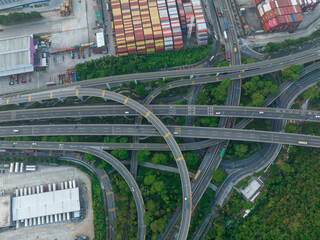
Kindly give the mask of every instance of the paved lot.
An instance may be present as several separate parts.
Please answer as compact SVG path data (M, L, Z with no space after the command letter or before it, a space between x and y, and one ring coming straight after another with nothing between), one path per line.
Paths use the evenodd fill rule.
M94 235L93 230L93 217L91 195L91 188L90 181L86 174L73 167L42 167L37 171L32 173L12 174L7 173L7 174L0 175L0 191L12 192L14 188L19 187L30 186L55 182L59 182L63 180L67 180L76 179L83 183L83 189L86 189L86 199L88 206L87 214L84 220L79 222L71 222L48 224L32 227L22 228L15 230L11 230L0 233L0 239L11 240L35 240L33 239L51 240L55 239L60 240L73 240L75 235L87 235L92 239Z

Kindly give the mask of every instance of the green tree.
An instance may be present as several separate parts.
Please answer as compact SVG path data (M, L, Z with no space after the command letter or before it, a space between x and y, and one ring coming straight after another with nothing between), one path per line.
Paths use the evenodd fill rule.
M71 136L70 139L72 142L79 142L79 136Z
M194 166L198 163L199 159L196 153L192 152L185 152L183 155L186 162L187 166L193 167Z
M95 156L91 154L87 153L84 154L84 159L86 162L90 162L94 160L95 160Z
M219 169L217 169L213 171L212 180L213 183L219 185L224 181L227 176L227 174L223 171Z
M299 133L299 127L298 125L293 123L290 123L286 125L285 130L286 133Z
M240 145L235 145L235 155L238 156L243 156L247 153L248 149L248 146L243 144L238 144Z
M261 94L257 92L256 92L252 94L252 101L250 105L253 106L261 106L264 100L264 96Z
M128 138L126 137L121 137L119 140L120 143L127 143L128 142Z
M137 151L136 158L137 156L137 161L140 162L146 162L148 159L151 153L149 150L145 149L146 150L141 150Z
M164 165L167 164L168 160L168 156L162 153L155 153L152 158L151 161L152 163L156 164L160 164Z

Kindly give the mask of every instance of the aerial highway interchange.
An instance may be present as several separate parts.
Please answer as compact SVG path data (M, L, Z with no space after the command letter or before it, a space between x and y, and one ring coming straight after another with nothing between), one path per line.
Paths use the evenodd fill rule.
M320 59L320 47L283 57L251 64L240 65L240 51L232 56L231 67L211 68L197 68L149 73L142 73L83 81L64 87L62 86L1 97L0 105L18 104L39 101L56 98L64 98L74 96L93 96L112 100L125 105L106 105L84 106L4 111L0 112L0 122L35 120L36 119L73 118L95 116L141 116L147 119L152 125L141 125L142 117L133 125L90 125L86 124L19 126L1 127L0 132L1 137L20 136L86 135L113 135L142 136L162 136L168 144L144 144L140 143L118 144L35 142L13 142L1 141L0 149L9 149L69 150L90 153L108 162L119 172L129 185L135 200L138 216L138 239L145 239L145 228L143 220L144 210L144 203L138 186L132 174L115 158L103 150L124 148L131 149L171 150L176 160L180 175L183 192L183 205L171 221L161 239L172 238L175 232L179 231L178 239L187 239L192 212L203 194L211 179L210 173L219 166L222 159L219 153L228 145L228 141L215 141L219 140L237 140L261 142L269 143L263 149L263 158L251 165L247 165L243 170L230 175L218 191L215 204L222 205L231 188L230 182L234 183L263 167L276 157L280 149L281 144L300 145L314 147L320 147L320 137L300 134L288 134L281 132L286 120L309 121L320 122L320 112L305 110L294 110L289 108L296 96L319 80L317 76L309 75L303 76L289 88L285 89L280 97L279 108L251 107L239 107L241 91L241 79L257 75L261 75L281 70L293 64L301 64ZM226 78L234 80L225 106L177 105L152 105L151 103L161 91L183 86L203 84L221 81ZM86 88L108 83L155 79L190 76L190 79L179 80L165 85L150 93L142 104L120 94L100 89ZM207 170L202 172L197 181L191 184L186 165L181 150L186 150L176 143L175 137L195 138L206 138L215 139L202 146L214 146L213 151L207 153L200 167ZM220 118L219 128L209 128L186 126L166 126L155 116L208 116ZM270 132L251 130L233 129L235 117L273 119L273 128ZM232 35L234 40L238 42L231 15L226 14ZM182 213L181 221L179 229L171 230L179 220L180 213ZM194 143L193 148L190 143L186 149L196 149L201 147L199 143ZM214 208L204 223L208 224L214 215ZM222 3L227 10L230 3ZM313 67L306 75L317 68ZM199 231L204 231L205 225Z

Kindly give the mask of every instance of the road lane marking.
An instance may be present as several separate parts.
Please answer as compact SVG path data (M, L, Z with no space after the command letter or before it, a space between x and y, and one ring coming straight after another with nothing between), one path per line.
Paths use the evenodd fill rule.
M107 177L107 174L106 174L102 176L101 179L103 179Z
M80 95L79 94L79 89L76 89L76 96Z
M30 103L31 100L31 96L33 95L29 95L29 99L28 99Z
M124 102L124 104L126 104L128 100L128 98L126 98Z
M145 116L146 119L150 114L152 112L149 111Z
M105 90L103 90L102 95L103 98L105 95Z
M183 157L179 157L181 158L175 159L178 161L183 160Z
M170 132L169 132L164 136L165 140L170 134Z

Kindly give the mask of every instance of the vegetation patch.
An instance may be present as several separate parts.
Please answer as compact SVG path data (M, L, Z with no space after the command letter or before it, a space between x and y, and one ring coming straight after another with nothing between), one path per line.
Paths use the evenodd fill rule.
M32 11L34 12L26 13L10 13L7 15L0 15L0 24L5 25L17 23L24 22L36 19L38 19L42 18L42 15L38 12Z
M185 49L174 51L161 52L139 56L137 55L131 55L127 57L123 57L105 56L101 58L89 61L82 63L76 65L75 69L79 80L83 80L117 75L134 73L149 72L172 67L192 64L198 62L203 59L208 55L211 50L212 45L207 45L209 46L192 47Z

